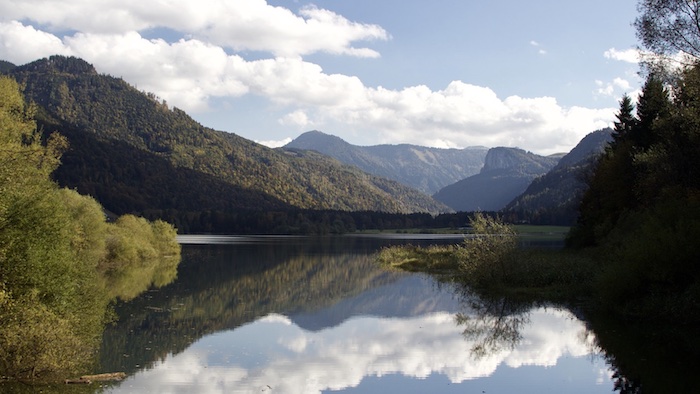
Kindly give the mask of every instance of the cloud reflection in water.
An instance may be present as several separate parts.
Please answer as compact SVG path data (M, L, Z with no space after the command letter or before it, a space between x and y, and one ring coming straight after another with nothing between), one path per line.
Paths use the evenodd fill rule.
M522 328L520 339L515 347L501 347L492 353L474 357L472 350L476 340L464 336L452 313L440 312L408 318L355 317L337 326L317 331L305 331L283 315L272 314L231 331L222 332L202 338L181 354L170 356L150 369L132 376L111 392L190 393L272 392L277 393L319 393L324 390L338 390L359 385L365 377L379 377L394 374L420 379L436 374L446 376L452 384L492 375L501 364L513 368L531 365L550 367L563 358L580 358L591 354L592 340L581 321L566 310L538 308L531 311L529 317L530 323ZM602 360L582 360L590 368L592 376L600 376ZM598 384L604 384L608 392L611 386L608 379L599 379Z

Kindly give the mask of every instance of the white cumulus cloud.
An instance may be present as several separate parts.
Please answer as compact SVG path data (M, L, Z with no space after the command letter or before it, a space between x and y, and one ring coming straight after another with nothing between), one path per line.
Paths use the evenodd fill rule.
M205 0L195 3L184 0L149 2L130 0L87 1L9 0L0 3L0 58L19 64L56 54L79 56L93 64L99 72L119 77L142 90L152 92L173 105L195 114L212 110L212 101L218 98L233 99L254 95L270 102L279 124L298 130L311 127L341 136L354 136L356 141L368 145L380 143L408 143L438 147L495 146L516 146L544 154L570 150L585 134L612 123L616 108L593 109L561 106L553 97L500 97L490 88L455 80L438 89L419 84L395 89L367 85L357 76L327 72L319 65L303 57L317 52L358 57L378 57L376 50L357 44L392 38L381 26L351 21L337 13L314 6L305 6L296 11L268 4L266 0ZM610 49L605 56L616 59L628 53ZM623 82L612 82L610 94ZM541 43L533 41L529 44L540 49ZM271 147L283 141L266 141ZM257 56L249 58L247 51L255 51ZM607 86L600 86L601 92L607 93ZM157 35L162 28L168 33Z
M390 37L380 26L353 22L336 13L311 6L303 7L297 15L290 9L272 6L264 0L206 0L198 2L179 0L147 2L139 0L108 0L104 1L68 0L59 2L46 0L10 0L0 3L0 14L3 20L26 20L38 23L54 31L78 31L99 34L120 34L126 32L157 28L167 28L192 38L210 42L221 47L237 50L251 50L269 52L279 56L293 56L323 52L375 58L379 53L368 48L352 46L355 41L386 40Z
M49 33L38 30L31 26L26 26L19 22L15 21L0 22L0 59L22 64L35 60L50 54L70 54L70 50L62 43L61 39Z
M279 119L279 123L285 125L292 125L300 127L308 127L313 124L308 117L305 111L301 110L297 110L290 113Z
M288 137L282 140L266 140L262 141L256 140L255 142L262 145L266 146L270 148L276 148L284 146L292 141L292 138Z
M631 63L639 63L641 56L640 51L636 49L619 50L615 48L611 48L604 52L604 56L609 59Z

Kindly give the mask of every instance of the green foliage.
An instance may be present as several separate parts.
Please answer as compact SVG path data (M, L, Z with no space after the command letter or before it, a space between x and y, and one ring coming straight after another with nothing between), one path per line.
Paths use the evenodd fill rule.
M597 291L606 307L621 313L642 318L662 318L695 321L699 320L700 276L697 266L700 256L697 240L700 233L700 148L700 69L695 65L684 70L670 93L655 75L649 75L638 103L637 117L627 121L632 126L624 134L620 134L599 162L581 206L579 221L568 237L571 246L596 246L605 252L605 267L597 281Z
M621 218L628 213L654 203L660 191L670 184L674 184L673 177L683 170L677 169L664 170L672 161L687 160L683 155L670 155L671 149L676 150L686 143L669 134L667 123L673 118L669 93L654 75L649 75L639 99L637 117L633 116L633 106L629 97L625 95L621 101L613 135L614 140L596 165L594 173L589 181L589 187L582 199L578 225L572 230L569 245L582 247L602 244Z
M609 308L638 317L644 317L652 311L654 317L674 319L680 316L687 321L694 321L700 319L699 311L697 306L700 302L700 250L697 246L697 241L700 236L700 200L691 201L669 201L644 211L639 211L626 217L609 236L609 241L606 247L611 250L612 261L606 265L598 280L599 291Z
M620 101L620 109L616 116L617 120L614 124L613 141L612 145L613 145L626 140L632 132L637 121L634 116L634 106L630 97L631 96L625 94Z
M59 191L48 176L58 163L58 152L63 142L60 137L51 138L45 147L41 144L31 119L32 108L25 105L16 82L6 77L0 77L0 163L0 237L0 288L3 292L2 320L9 322L0 326L0 348L4 349L0 375L31 376L62 366L69 370L90 359L85 351L95 345L101 331L107 298L100 296L100 281L95 270L96 262L90 245L80 239L89 229L89 215L81 212L80 203L64 204L71 196L66 192ZM57 336L63 338L63 342L56 341ZM75 357L75 352L81 353L82 357Z
M474 237L466 239L457 251L457 256L460 261L459 270L479 287L490 285L499 282L508 281L511 274L508 269L509 261L517 250L518 244L517 236L513 227L489 216L477 213L470 222L474 233Z
M517 236L514 228L497 219L479 212L469 219L474 233L466 239L459 245L437 246L425 248L413 246L394 246L385 248L379 253L378 258L379 263L385 266L409 270L435 272L453 272L457 271L471 278L476 282L482 283L486 280L498 277L502 279L509 275L504 270L503 261L517 249Z
M106 288L111 298L119 298L123 300L130 300L151 286L161 287L175 279L177 266L180 260L180 246L176 240L176 230L169 224L158 220L152 223L144 219L130 215L123 215L109 228L106 244L106 258L100 262L98 269L107 282Z
M151 248L156 257L167 259L167 264L153 264L149 272L151 278L141 290L153 283L162 284L174 277L173 270L179 260L179 246L175 241L175 230L169 225L158 222L151 224L142 219L128 229L107 223L101 207L94 199L80 195L74 191L60 188L48 178L59 162L60 153L65 147L65 139L56 135L50 136L43 145L32 118L34 107L26 105L16 82L8 77L0 77L0 322L0 377L33 378L59 372L70 373L86 367L92 360L104 326L108 303L113 296L105 288L105 278L100 268L106 266L125 271L120 265L124 261L111 261L108 247L111 233L122 231L120 241L124 245L138 241L150 243L143 249ZM146 240L139 238L145 234L139 227L148 228ZM146 259L145 254L137 256Z
M587 254L561 250L556 251L519 248L515 228L495 218L477 213L471 220L474 234L459 245L426 247L404 246L396 246L383 249L378 255L378 262L384 266L412 271L423 271L447 276L484 296L503 294L529 299L555 301L569 301L591 291L592 278L598 266L595 259Z
M653 70L666 66L669 61L680 52L688 55L696 59L700 58L700 26L697 22L700 11L700 5L697 1L675 0L640 0L638 6L641 15L634 22L641 44L650 52L645 60Z
M2 352L0 359L0 371L3 376L30 377L35 377L47 372L56 371L74 372L86 366L87 357L95 346L95 342L87 342L76 334L72 325L75 321L59 314L54 310L43 303L36 291L17 297L0 290L0 314L3 323L0 329L0 348Z

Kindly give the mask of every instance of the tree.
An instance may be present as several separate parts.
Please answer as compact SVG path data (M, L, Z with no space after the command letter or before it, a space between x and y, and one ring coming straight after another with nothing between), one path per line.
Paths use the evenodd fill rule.
M631 134L636 122L633 112L634 112L634 106L629 95L625 94L620 101L620 109L616 116L617 120L614 124L614 130L612 134L615 144L617 144L627 139L627 137Z
M43 146L33 119L33 107L25 104L17 83L9 78L0 76L0 322L0 376L34 377L40 373L59 369L72 371L89 361L93 347L99 340L104 320L108 298L101 296L101 284L95 268L97 263L89 238L82 242L81 237L90 231L88 214L83 203L67 203L71 196L61 193L48 176L56 168L64 140L56 135L48 141L48 146Z
M669 93L661 79L654 74L649 74L638 99L637 112L638 121L633 128L632 137L634 146L642 150L647 150L656 140L655 136L656 132L654 129L658 120L667 117L670 112L671 102L669 97Z
M65 148L65 139L55 134L43 144L33 118L33 107L26 104L17 83L12 79L0 76L0 377L32 378L58 372L71 373L87 367L101 338L110 297L125 296L115 288L105 289L105 283L112 279L106 273L108 267L126 277L129 269L140 272L137 290L133 279L130 283L128 296L133 296L151 285L162 286L175 277L181 249L175 240L176 232L169 224L162 222L150 223L143 219L123 216L116 224L107 224L102 207L93 199L71 190L61 189L49 177L58 165L61 151ZM124 253L114 254L115 246Z
M700 2L684 0L640 0L638 7L640 15L634 22L638 38L644 47L655 55L665 58L672 57L680 52L696 59L700 58Z

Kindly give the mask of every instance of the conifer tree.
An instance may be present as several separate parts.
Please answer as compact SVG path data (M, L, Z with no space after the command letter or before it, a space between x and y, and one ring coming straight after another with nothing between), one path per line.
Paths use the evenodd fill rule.
M616 145L627 139L636 125L637 121L634 115L634 106L629 95L625 94L620 101L620 107L619 111L616 115L617 120L614 124L614 131L612 135Z
M646 150L657 141L657 134L653 128L658 120L669 115L670 108L671 104L668 91L664 85L661 79L654 74L649 74L638 99L637 112L638 122L633 126L632 138L634 146L640 150Z

